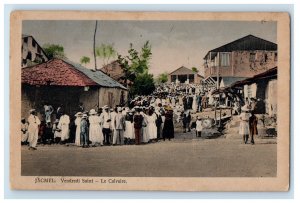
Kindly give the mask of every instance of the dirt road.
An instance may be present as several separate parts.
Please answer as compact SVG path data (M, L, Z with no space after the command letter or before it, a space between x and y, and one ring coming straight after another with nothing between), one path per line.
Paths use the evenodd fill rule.
M135 146L136 145L124 146L110 146L89 148L85 149L73 146L54 145L50 146L39 146L37 151L30 151L26 147L22 147L22 175L29 176L111 176L138 177L271 177L276 176L276 149L277 147L276 140L256 140L256 145L242 144L240 140L235 139L231 140L222 138L208 140L202 139L177 139L169 141L161 141L157 143Z

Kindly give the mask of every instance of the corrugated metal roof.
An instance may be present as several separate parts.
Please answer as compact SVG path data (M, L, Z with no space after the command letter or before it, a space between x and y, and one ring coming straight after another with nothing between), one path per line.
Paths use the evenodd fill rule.
M115 87L117 88L128 89L104 73L100 70L97 70L97 71L83 67L82 65L78 64L66 59L63 60L63 61L71 65L77 70L81 72L94 81L101 86L106 87Z
M232 83L232 87L234 87L241 86L246 84L250 84L254 82L264 80L268 80L273 78L277 78L277 66L264 72L253 76L253 77L245 79L245 80L238 81L233 84Z
M182 66L178 68L170 73L168 74L171 75L179 75L192 74L196 74L203 78L203 76L199 75L201 74L196 73L192 70L184 66Z
M217 48L211 50L205 55L204 59L207 59L210 52L214 55L212 57L214 58L216 54L214 53L219 52L227 52L238 51L247 50L251 51L258 50L263 50L276 51L277 49L277 44L274 43L258 37L252 35L248 35L244 37L243 37L232 42L226 44Z
M221 84L222 82L224 83L224 87L227 87L238 81L244 80L247 78L245 77L222 77Z

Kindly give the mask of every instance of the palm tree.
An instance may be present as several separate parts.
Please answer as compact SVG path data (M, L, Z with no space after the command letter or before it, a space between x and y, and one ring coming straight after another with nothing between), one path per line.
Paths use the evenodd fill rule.
M112 44L104 45L106 44L101 44L101 46L100 47L96 47L96 56L98 56L98 57L103 59L103 66L107 65L110 59L113 58L117 55L117 53L114 48Z

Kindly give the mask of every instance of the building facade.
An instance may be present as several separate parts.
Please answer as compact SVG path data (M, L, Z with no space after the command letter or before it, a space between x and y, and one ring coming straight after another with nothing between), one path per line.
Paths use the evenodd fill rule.
M26 67L34 65L48 61L48 56L47 56L42 48L32 36L26 35L22 35L22 57L21 61L22 61L21 67Z
M232 85L231 89L238 90L236 91L242 92L243 99L246 100L246 98L250 99L251 98L256 98L258 99L256 107L256 113L261 114L267 114L270 116L276 115L277 113L277 101L278 103L277 94L277 67L268 70L262 73L256 75L250 78L240 81L239 81Z
M123 85L127 87L133 84L133 79L131 82L131 78L127 78L126 80L126 74L124 70L124 69L120 63L116 60L102 67L100 70L109 76Z
M122 85L106 75L103 72L90 70L72 62L60 59L53 59L43 63L30 67L22 68L22 90L21 105L22 117L27 117L30 109L32 108L37 109L42 119L43 106L46 104L50 104L56 109L62 105L66 113L73 116L77 111L80 103L86 110L97 109L107 104L111 107L118 105L124 105L127 101L127 89ZM55 113L53 115L55 118Z
M209 51L204 58L204 64L205 77L217 77L219 74L219 77L243 77L247 78L266 71L277 66L277 44L257 37L252 35L249 35L244 37Z
M202 76L195 72L190 69L187 68L183 66L181 66L181 67L175 70L168 75L168 83L172 83L170 82L177 83L183 83L200 84L203 78Z

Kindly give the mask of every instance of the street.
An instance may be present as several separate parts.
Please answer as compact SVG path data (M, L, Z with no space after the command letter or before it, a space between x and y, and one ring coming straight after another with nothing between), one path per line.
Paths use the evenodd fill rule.
M178 132L174 140L168 141L169 140L143 145L138 145L110 146L87 148L81 148L73 146L55 145L38 146L38 150L32 151L23 145L21 154L22 160L22 176L105 176L128 177L272 177L276 176L277 160L277 149L276 139L256 139L256 145L244 144L238 139L226 139L222 137L215 139L200 139L192 138L192 133L183 135Z

